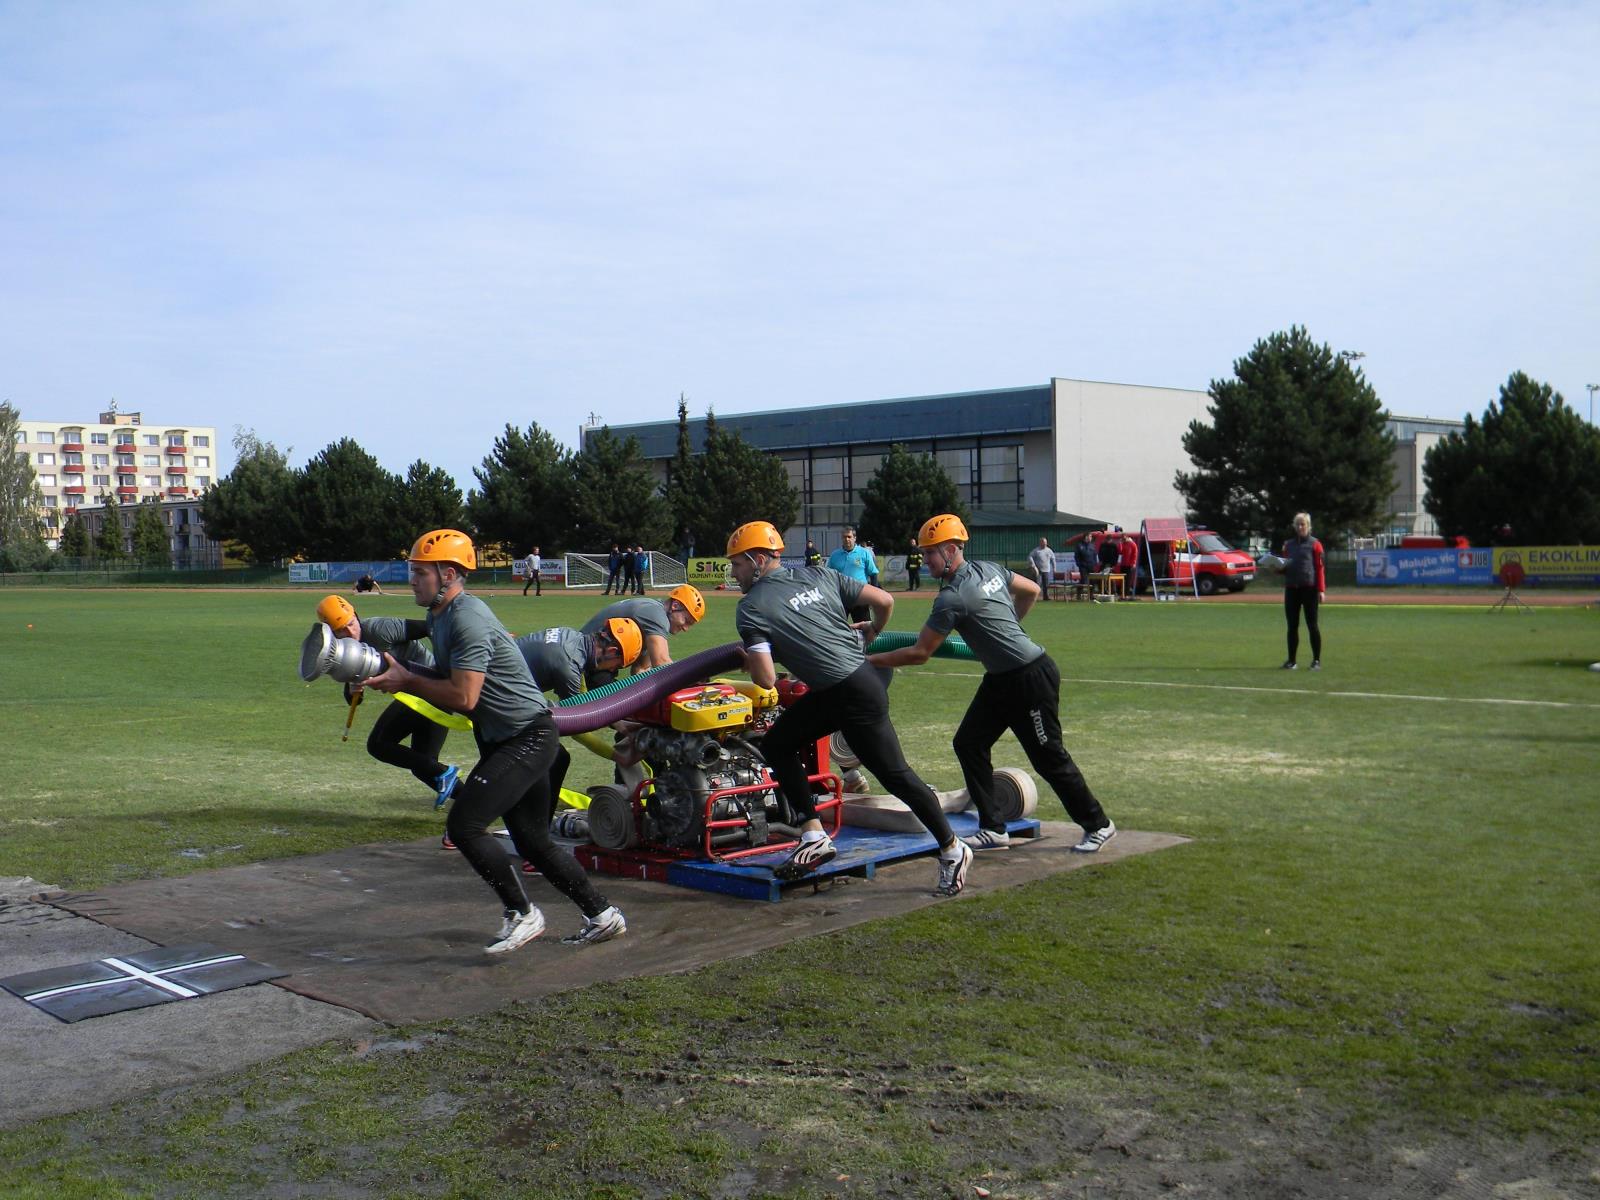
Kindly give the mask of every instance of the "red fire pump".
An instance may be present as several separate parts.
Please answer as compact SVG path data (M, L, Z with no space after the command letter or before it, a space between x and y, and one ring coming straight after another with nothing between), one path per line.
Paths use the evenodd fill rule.
M798 842L798 818L782 798L760 752L761 741L782 710L807 692L804 684L783 676L772 689L746 681L719 680L678 690L634 712L619 727L614 757L620 767L646 763L651 774L630 790L616 785L590 789L589 835L596 845L609 850L645 848L723 861L785 849ZM827 737L809 750L805 765L816 799L817 812L836 834L842 821L841 782L830 770Z

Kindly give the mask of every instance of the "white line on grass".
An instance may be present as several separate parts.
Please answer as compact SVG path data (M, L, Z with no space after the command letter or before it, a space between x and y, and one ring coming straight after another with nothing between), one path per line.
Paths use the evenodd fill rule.
M1073 677L1062 676L1062 683L1256 692L1284 695L1383 699L1392 700L1583 709L1600 709L1600 704L1576 702L1498 698L1484 698L1348 691L1331 691L1159 681ZM942 676L982 679L982 673L939 671Z

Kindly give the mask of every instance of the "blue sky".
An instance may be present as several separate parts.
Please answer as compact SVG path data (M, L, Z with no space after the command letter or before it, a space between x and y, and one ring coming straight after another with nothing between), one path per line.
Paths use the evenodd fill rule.
M1337 349L1353 349L1388 408L1411 416L1480 413L1513 369L1549 382L1583 413L1600 368L1600 11L1596 3L670 3L117 3L111 0L0 4L0 392L30 419L89 418L112 399L155 420L250 427L303 461L336 437L354 436L397 472L419 456L452 472L463 487L503 426L536 420L570 444L588 413L617 424L672 417L681 391L697 415L1043 383L1053 375L1203 389L1261 336L1297 323Z

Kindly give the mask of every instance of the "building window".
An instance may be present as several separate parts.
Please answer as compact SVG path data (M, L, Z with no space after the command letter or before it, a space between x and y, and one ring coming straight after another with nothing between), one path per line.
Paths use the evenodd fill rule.
M72 465L79 466L83 465L83 457L81 453L65 453L64 460L65 465Z
M96 474L92 476L92 484L95 486L108 486L110 482L109 475L103 474Z
M198 468L209 468L211 464L209 456L195 456L194 465Z
M171 448L181 449L185 448L185 438L181 435L172 435L168 437L167 446Z
M53 487L57 485L57 476L54 474L42 474L37 477L38 486L45 487Z
M91 465L95 467L105 467L109 465L109 455L105 454L91 454L92 461Z
M44 497L44 507L52 509L58 507L59 500L57 496L53 495L48 495Z
M25 464L30 461L30 455L26 452L14 452L15 459Z
M54 432L40 431L36 433L35 440L41 444L54 444L55 438Z
M144 477L144 485L150 488L159 489L161 485L161 480L159 475L148 475Z
M42 452L35 457L38 465L54 465L56 460L54 453Z
M160 446L160 435L146 434L143 437L145 446Z
M205 487L209 486L211 479L208 475L201 475L197 477L196 482L199 487Z
M210 447L210 438L206 435L198 435L193 438L193 444L197 447Z
M142 465L146 467L156 467L161 465L161 461L159 455L144 455L142 459Z
M92 445L107 445L109 442L109 435L105 433L91 433L89 440Z

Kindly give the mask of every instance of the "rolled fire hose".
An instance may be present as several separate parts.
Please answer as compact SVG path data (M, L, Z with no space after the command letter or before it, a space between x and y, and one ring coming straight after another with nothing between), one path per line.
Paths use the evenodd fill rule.
M559 702L552 712L558 732L565 736L594 731L622 719L642 707L711 675L740 666L744 660L740 643L728 643L596 689L583 695Z
M895 631L881 631L868 648L866 653L881 653L915 645L921 634ZM960 636L949 636L932 653L933 657L975 660L977 656Z

